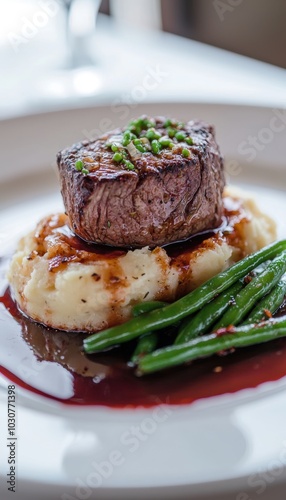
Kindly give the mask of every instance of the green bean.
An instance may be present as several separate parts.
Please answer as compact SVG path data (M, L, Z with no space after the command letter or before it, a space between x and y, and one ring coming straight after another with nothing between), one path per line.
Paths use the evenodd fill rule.
M153 332L150 332L140 337L137 345L132 356L131 361L134 363L138 363L139 359L143 356L152 352L153 352L156 347L158 342L158 338L157 333Z
M214 327L214 331L231 325L239 325L245 317L252 309L259 300L264 296L275 286L286 271L286 252L282 252L279 256L274 259L261 274L254 278L236 297L235 304L227 310L223 316Z
M246 281L240 281L240 280L231 287L210 302L194 316L190 318L186 318L178 332L178 335L175 341L175 345L181 344L206 333L209 333L211 328L218 319L222 317L225 311L229 308L236 296L242 289ZM253 273L253 278L262 273L263 270L266 269L266 265L262 263Z
M286 282L285 277L274 287L272 291L261 300L253 310L244 322L243 325L247 325L253 323L258 323L261 321L269 319L266 313L268 310L272 315L277 311L283 302L285 298L286 292Z
M200 335L207 333L215 323L223 314L229 306L232 300L243 287L242 281L237 281L234 285L214 299L203 308L194 316L190 318L186 318L179 330L178 335L174 343L176 345L184 343Z
M156 348L158 342L158 338L156 332L149 332L139 337L138 342L132 357L131 360L134 364L137 361L138 357L151 352ZM134 318L142 314L147 313L153 310L166 306L167 304L166 302L158 301L147 301L149 302L144 302L136 304L132 309L132 314Z
M219 334L215 333L197 338L192 340L187 343L159 349L147 355L139 360L136 374L140 376L145 374L180 365L193 360L210 356L222 351L229 350L227 349L245 347L262 343L286 336L286 316L275 319L259 325L254 324L233 328L232 333L227 333L228 329L225 329L226 334Z
M157 301L149 301L147 302L142 302L135 305L132 309L132 317L136 317L142 314L147 313L156 309L164 307L169 304L167 302Z
M154 332L149 332L139 337L138 343L132 356L131 360L134 364L137 360L138 356L152 352L155 348L157 346L158 340L157 334ZM132 309L132 314L134 318L140 315L165 306L169 304L161 301L147 301L149 302L144 302L136 304Z
M226 290L239 279L245 276L255 268L264 262L275 257L286 249L286 239L270 245L238 262L228 269L212 278L192 292L171 304L162 308L132 319L125 323L89 336L84 341L84 350L88 353L98 352L108 347L131 340L141 335L150 331L163 329L198 311L214 298L218 294Z

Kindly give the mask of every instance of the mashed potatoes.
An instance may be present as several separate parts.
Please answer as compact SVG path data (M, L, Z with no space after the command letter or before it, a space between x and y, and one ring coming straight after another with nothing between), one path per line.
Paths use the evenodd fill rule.
M147 247L128 251L112 249L106 253L99 249L80 244L79 240L73 236L68 227L68 219L63 213L49 216L42 220L34 231L21 240L11 263L8 276L14 296L22 311L35 320L54 328L75 331L94 331L122 322L130 317L132 305L142 301L157 300L172 301L193 289L246 255L259 249L273 241L276 235L274 222L260 211L253 200L239 192L226 190L224 198L224 224L221 229L208 235L199 242L171 250L158 247L152 250Z

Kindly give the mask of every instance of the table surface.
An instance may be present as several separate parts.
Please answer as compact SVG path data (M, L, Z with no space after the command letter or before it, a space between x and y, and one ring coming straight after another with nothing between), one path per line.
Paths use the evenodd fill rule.
M63 71L53 69L62 65L67 55L62 30L63 17L58 15L49 20L49 24L15 51L7 37L0 39L0 62L4 77L0 79L0 119L48 110L80 106L88 106L99 103L117 103L126 101L135 106L137 102L174 101L187 101L266 105L276 107L285 107L286 70L197 42L157 31L142 32L117 26L114 21L106 16L99 15L96 32L90 43L90 52L98 72L98 79L87 71L80 75L74 73L72 80L62 83Z

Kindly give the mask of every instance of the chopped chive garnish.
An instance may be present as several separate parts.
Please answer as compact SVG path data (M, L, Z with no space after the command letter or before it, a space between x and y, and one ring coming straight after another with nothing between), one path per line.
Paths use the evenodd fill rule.
M182 148L182 155L183 157L188 158L190 155L190 151L188 149L184 148L183 150Z
M161 146L158 140L154 139L156 140L152 140L151 147L154 154L159 154L161 150Z
M146 150L143 144L141 139L137 138L138 139L134 139L133 142L137 150L143 153L147 151Z
M142 131L154 126L154 123L152 122L147 118L143 117L139 117L137 120L133 120L129 123L128 128L129 129L136 132L136 135L140 135L140 134Z
M179 141L183 141L186 137L186 136L185 132L179 131L175 134L175 138Z
M141 131L141 127L138 122L139 121L135 121L137 120L130 122L128 126L128 131L131 132L134 137L136 137L140 135Z
M163 147L169 147L170 143L172 142L170 138L165 136L159 139L159 141L160 145Z
M147 119L144 121L144 128L147 129L148 129L154 126L154 123L150 121Z
M75 167L77 171L82 171L82 170L84 166L83 162L81 160L78 160L77 162L76 160Z
M189 138L186 138L185 142L189 145L193 145L194 143L193 139L191 137L187 137Z
M165 119L164 123L156 124L155 120L151 120L145 116L130 121L122 137L121 144L116 142L111 142L104 144L114 152L113 159L117 164L123 162L125 166L128 170L135 170L134 164L129 160L130 156L128 152L131 141L139 153L145 153L151 150L156 155L160 153L164 147L171 149L175 147L177 143L176 141L181 142L185 141L190 146L194 144L193 140L184 130L184 123L175 121L169 118ZM189 157L191 153L188 149L184 148L180 152L185 158ZM77 170L83 171L84 165L82 161L77 161L76 166ZM165 135L161 134L158 129L161 127L165 128ZM174 138L176 139L175 143L171 140Z
M143 153L147 151L146 150L142 144L143 143L137 143L136 145L134 140L134 144L136 148L138 151Z
M163 125L164 128L170 127L172 124L172 120L170 119L166 119L166 120Z
M141 117L140 119L139 117L136 123L137 126L140 126L141 129L148 128L153 125L151 123L148 119L144 118Z
M152 141L153 140L159 139L161 136L161 134L159 132L154 129L156 128L151 128L147 130L146 135L147 138Z
M122 161L123 159L123 158L122 154L121 154L117 152L113 155L113 160L118 163Z
M122 141L122 144L125 148L130 143L132 139L131 133L128 129L126 132L125 130Z
M177 130L171 127L167 129L167 132L170 138L171 138L175 137Z
M139 137L142 131L141 127L138 125L135 126L133 131L135 136L138 137Z
M87 168L82 168L81 172L86 175L89 173L89 170L85 169Z
M155 130L151 128L148 131L147 129L146 136L149 140L151 140L155 139Z
M135 166L131 162L127 160L123 160L124 165L125 165L128 170L134 170L135 168Z

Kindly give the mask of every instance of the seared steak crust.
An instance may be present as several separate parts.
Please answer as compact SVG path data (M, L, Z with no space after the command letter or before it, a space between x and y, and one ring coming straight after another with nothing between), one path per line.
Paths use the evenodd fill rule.
M186 239L196 233L220 226L222 211L222 196L224 185L223 161L211 126L200 121L191 121L181 127L183 132L192 138L193 144L175 141L173 149L165 148L158 155L151 152L142 153L138 159L130 158L134 166L134 170L128 170L123 163L116 163L113 159L114 152L106 145L110 138L123 133L119 129L109 133L93 141L84 141L58 153L58 163L62 194L66 211L69 217L71 226L77 235L87 241L116 246L138 247L163 245L174 241ZM166 134L164 127L165 118L160 117L155 119L156 129L162 135ZM90 172L86 175L76 170L75 164L79 159ZM190 153L186 158L182 153L182 148L187 148Z

